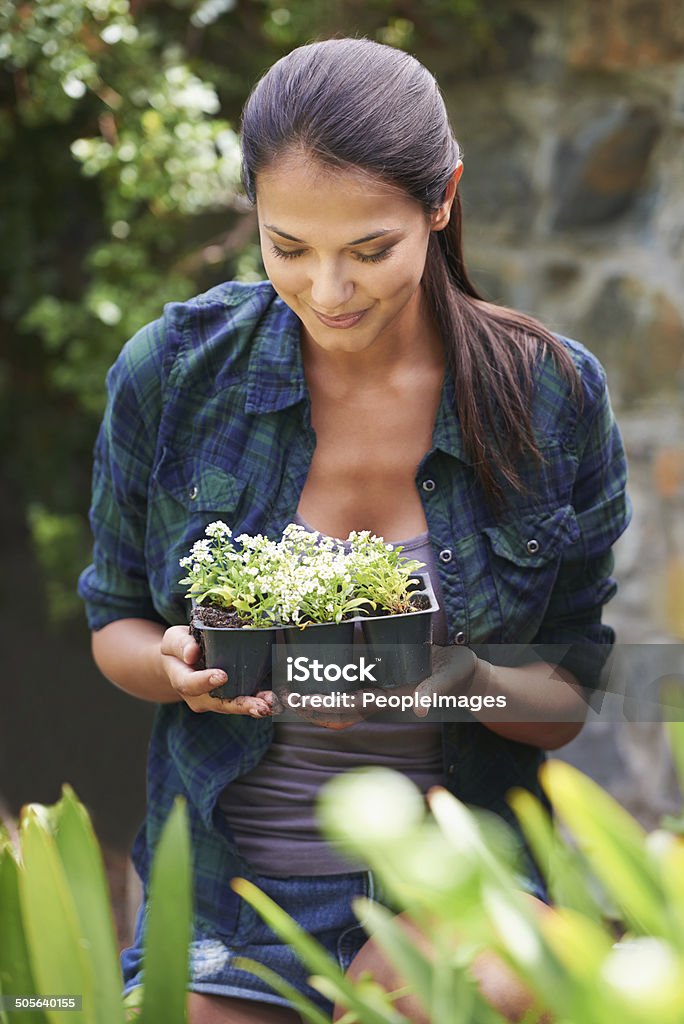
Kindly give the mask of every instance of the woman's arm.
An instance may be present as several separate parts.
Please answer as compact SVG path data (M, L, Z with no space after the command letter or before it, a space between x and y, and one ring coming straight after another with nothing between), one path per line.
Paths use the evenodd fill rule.
M115 620L92 634L92 652L97 667L110 682L131 695L144 700L162 703L176 702L183 699L178 691L173 688L161 652L161 643L165 633L165 627L149 620L134 618ZM197 646L184 628L186 640Z
M546 749L555 749L571 741L581 730L588 706L582 695L582 689L573 674L560 667L543 662L536 662L516 667L494 665L475 656L474 652L459 646L437 647L433 647L433 674L415 689L418 696L431 696L434 708L439 706L434 697L445 695L468 698L470 712L492 731L508 739ZM416 714L420 717L427 716L429 709L416 706ZM464 658L467 654L473 658L468 670L464 672Z
M470 696L475 695L505 698L505 708L496 707L472 713L482 718L487 728L505 738L550 750L559 748L574 739L581 730L586 716L587 704L577 680L568 670L545 662L536 662L517 667L498 666L479 659L466 692Z

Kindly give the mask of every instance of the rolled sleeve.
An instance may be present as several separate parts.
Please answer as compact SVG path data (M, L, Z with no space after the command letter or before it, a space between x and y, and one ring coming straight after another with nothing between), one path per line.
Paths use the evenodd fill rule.
M583 686L594 689L600 685L601 673L615 639L614 630L601 622L603 605L616 594L617 585L611 574L614 566L612 546L630 523L632 505L626 492L627 470L623 441L612 411L604 370L592 356L586 370L584 403L577 425L578 466L572 494L572 501L579 529L579 539L567 549L547 607L543 622L533 641L538 653L571 672Z
M164 347L164 329L161 317L140 330L125 346L107 376L107 405L95 445L90 522L94 537L93 561L79 577L78 591L85 604L89 628L97 630L117 619L135 617L164 621L155 609L147 578L144 555L148 482L155 452L161 404L161 375Z

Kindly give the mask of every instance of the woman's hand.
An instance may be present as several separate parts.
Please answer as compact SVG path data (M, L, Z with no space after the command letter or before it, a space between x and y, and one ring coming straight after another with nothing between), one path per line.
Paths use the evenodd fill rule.
M432 700L436 695L447 694L456 695L467 692L478 668L479 660L472 649L462 645L432 645L432 674L418 685L415 692L418 698L426 697ZM419 717L426 717L430 709L417 702L414 713Z
M255 696L239 696L233 699L212 697L211 692L228 681L227 673L217 668L195 668L201 657L200 646L188 631L188 627L179 625L168 628L161 638L162 666L171 686L195 713L212 712L247 715L257 718L267 717L272 715L273 691L259 691Z

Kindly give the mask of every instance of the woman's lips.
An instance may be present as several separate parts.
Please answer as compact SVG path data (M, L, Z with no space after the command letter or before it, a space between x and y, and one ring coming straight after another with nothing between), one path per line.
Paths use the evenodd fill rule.
M325 325L332 328L349 328L355 326L365 314L368 310L362 310L358 312L335 317L329 317L313 310L318 319Z

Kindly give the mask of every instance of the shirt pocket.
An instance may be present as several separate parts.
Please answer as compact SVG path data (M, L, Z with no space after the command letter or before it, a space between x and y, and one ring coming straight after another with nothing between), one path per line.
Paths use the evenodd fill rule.
M498 604L500 642L514 644L529 643L536 634L543 620L563 558L581 536L574 508L568 504L559 508L521 515L515 522L482 528L486 543L493 588Z
M222 520L236 533L242 532L238 526L239 510L247 483L226 470L202 460L201 453L180 454L165 448L150 482L146 544L146 559L148 570L162 601L169 600L182 607L182 597L186 588L177 582L186 574L179 564L180 558L188 555L193 543L205 536L205 528L211 522Z

